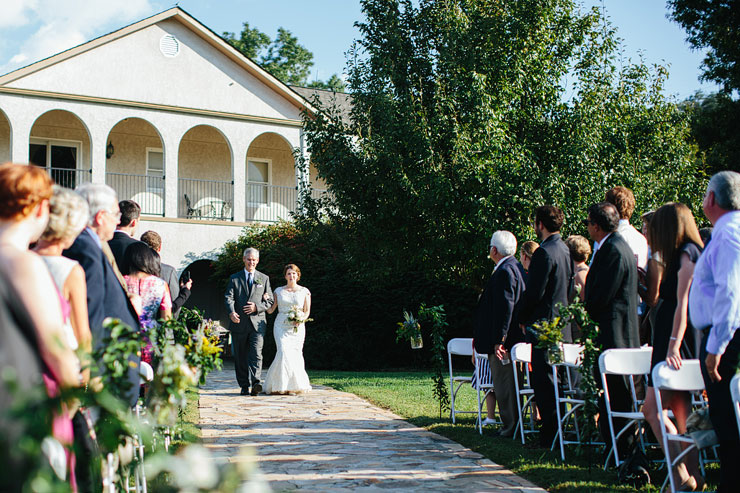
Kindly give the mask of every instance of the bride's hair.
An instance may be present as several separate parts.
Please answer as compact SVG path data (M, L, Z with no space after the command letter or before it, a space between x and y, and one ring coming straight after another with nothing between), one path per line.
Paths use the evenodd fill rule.
M285 277L285 274L286 276L288 270L293 270L297 273L299 281L301 277L301 272L297 265L290 263L292 264L289 264L285 265L283 273Z

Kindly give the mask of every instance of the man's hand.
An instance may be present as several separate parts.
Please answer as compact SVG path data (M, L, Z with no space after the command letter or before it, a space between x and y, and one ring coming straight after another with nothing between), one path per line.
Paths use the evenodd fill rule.
M248 302L244 305L243 309L244 313L248 315L252 313L256 312L256 306L254 302Z
M710 353L708 353L705 361L708 373L711 380L716 383L720 381L721 377L718 371L718 368L722 355L717 355Z
M239 323L240 322L240 318L238 314L236 312L232 312L229 316L230 320L235 323Z
M192 286L193 282L190 278L187 282L183 283L181 283L181 288L186 288L190 290Z
M494 352L497 358L501 361L502 361L506 358L507 354L506 350L502 344L498 344L494 346Z

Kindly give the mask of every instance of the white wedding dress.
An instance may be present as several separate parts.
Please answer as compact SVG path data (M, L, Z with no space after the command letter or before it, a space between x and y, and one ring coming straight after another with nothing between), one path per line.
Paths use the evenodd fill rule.
M295 332L295 326L288 319L288 314L293 306L297 306L302 310L306 297L311 295L307 288L301 286L296 292L289 292L283 286L274 291L278 307L278 314L275 320L273 332L277 347L277 352L266 376L264 392L269 393L306 392L312 390L306 370L302 351L306 333L305 324L300 324Z

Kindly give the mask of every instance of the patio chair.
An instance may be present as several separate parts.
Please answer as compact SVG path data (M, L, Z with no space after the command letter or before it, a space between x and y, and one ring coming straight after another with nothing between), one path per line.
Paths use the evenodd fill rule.
M520 432L522 444L525 444L525 434L536 433L533 412L533 403L534 391L531 386L529 365L531 362L531 344L527 343L517 343L511 350L510 358L513 364L520 364L524 366L524 370L521 374L522 378L520 382L520 372L516 368L514 372L515 387L517 394L518 423L517 428ZM524 422L524 418L527 414L529 418L529 426L525 429ZM514 436L518 435L515 428Z
M478 400L477 423L480 435L483 428L482 423L483 419L482 414L482 408L486 402L487 395L495 390L490 375L487 376L483 374L486 370L491 371L488 362L488 355L485 355L475 352L475 388Z
M718 439L714 430L703 430L684 435L666 433L664 412L659 414L660 425L663 431L663 448L667 470L667 477L661 488L662 493L669 481L672 493L677 491L672 469L689 453L695 450L700 451L718 444ZM653 368L652 375L653 386L658 410L662 408L660 390L669 390L686 391L694 393L703 391L705 387L700 368L700 361L695 359L682 361L681 368L677 370L673 369L665 362L661 362ZM687 445L685 449L673 459L670 455L669 442L679 442ZM704 474L703 460L700 453L699 458L702 474Z
M618 468L623 461L619 458L616 440L634 426L637 426L640 444L644 452L643 432L645 421L644 416L640 410L640 402L637 398L635 387L635 376L641 376L645 377L650 371L652 351L652 347L647 346L639 348L608 349L599 356L599 365L609 426L611 445L611 449L605 460L604 469L606 469L613 453L615 466ZM628 411L612 411L607 379L607 375L616 375L628 377L632 401L632 409ZM619 430L615 430L614 418L627 419L626 424Z
M449 341L447 345L450 385L450 411L453 424L455 423L457 414L467 414L474 413L474 411L460 411L456 409L456 400L458 392L463 385L472 381L472 377L468 376L454 376L453 370L452 359L452 355L467 356L472 356L473 352L472 343L472 338L454 338Z
M731 380L730 385L731 394L739 432L740 432L740 374L736 374Z
M186 204L186 216L187 218L200 217L200 211L192 207L192 203L190 198L189 198L187 194L184 194L184 196Z
M585 400L578 397L579 390L576 388L575 375L581 365L581 359L584 346L579 344L562 344L563 356L563 361L552 366L558 428L555 439L559 441L561 460L565 461L565 444L580 444L580 434L575 412L585 404ZM565 438L566 427L571 419L576 440L569 440ZM559 368L564 369L565 380L562 393L558 378Z

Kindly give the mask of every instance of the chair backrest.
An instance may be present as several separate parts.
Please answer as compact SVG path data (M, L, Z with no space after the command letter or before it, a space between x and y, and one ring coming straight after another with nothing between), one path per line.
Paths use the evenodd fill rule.
M571 344L565 343L562 345L563 351L563 363L567 365L577 366L580 365L581 360L581 356L584 350L584 346L580 344Z
M735 405L740 404L740 374L736 374L731 380L730 384L730 388L733 401L734 401Z
M665 362L661 362L654 367L652 372L653 386L658 389L667 390L692 391L699 391L704 390L705 386L700 367L700 362L697 358L696 359L683 360L680 369L676 370L672 368Z
M152 381L154 377L154 373L153 369L150 364L144 361L140 361L140 367L139 371L140 375L140 380L142 384Z
M186 202L186 206L188 209L192 209L192 204L190 199L187 194L184 194L185 202Z
M517 343L512 347L511 352L511 360L517 362L527 363L531 363L531 359L532 347L530 343Z
M603 352L599 358L599 368L601 373L605 374L628 375L647 375L650 371L652 352L652 347L646 346L639 348L631 348L609 349Z
M471 356L473 353L472 341L473 342L472 338L453 338L448 342L447 347L447 351L450 355L454 355Z

